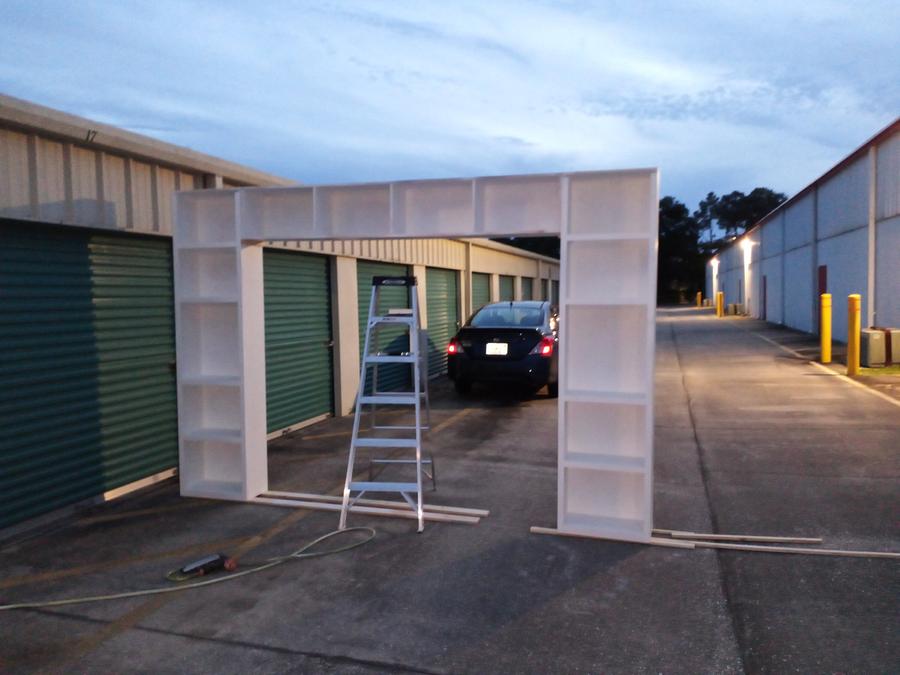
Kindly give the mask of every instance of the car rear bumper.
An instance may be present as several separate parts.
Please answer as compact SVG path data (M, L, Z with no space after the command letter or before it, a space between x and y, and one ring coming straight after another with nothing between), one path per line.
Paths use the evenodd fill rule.
M553 370L551 366L553 359L536 355L529 355L519 360L511 361L472 360L462 356L448 356L448 375L451 380L464 380L472 382L504 382L528 385L537 387L545 385L552 380Z

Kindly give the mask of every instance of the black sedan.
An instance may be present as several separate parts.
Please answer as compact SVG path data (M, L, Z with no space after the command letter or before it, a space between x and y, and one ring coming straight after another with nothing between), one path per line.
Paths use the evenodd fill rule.
M479 309L448 344L448 374L460 394L468 394L474 382L495 383L506 383L536 391L546 384L551 397L558 396L558 313L548 302L529 301L491 303Z

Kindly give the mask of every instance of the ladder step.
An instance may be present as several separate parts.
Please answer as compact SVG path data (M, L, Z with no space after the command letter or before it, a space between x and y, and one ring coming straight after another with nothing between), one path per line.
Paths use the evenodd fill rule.
M416 359L416 356L411 354L403 355L393 355L372 354L364 356L364 361L366 364L389 363L415 363Z
M368 324L370 327L378 324L400 324L402 325L413 326L415 322L415 318L411 316L398 315L398 316L389 316L374 316L369 319Z
M414 393L401 393L389 395L385 394L366 396L360 396L360 404L377 404L400 405L415 405L417 397Z
M351 482L349 488L352 491L389 492L412 492L418 494L418 487L417 483L388 482L381 482L363 481L361 482Z
M381 438L357 438L355 444L358 447L376 447L387 448L391 447L400 448L413 448L417 447L416 439Z
M415 430L417 427L414 425L375 425L370 428L377 430ZM423 425L417 428L419 428L424 431L430 430L430 426L426 425Z

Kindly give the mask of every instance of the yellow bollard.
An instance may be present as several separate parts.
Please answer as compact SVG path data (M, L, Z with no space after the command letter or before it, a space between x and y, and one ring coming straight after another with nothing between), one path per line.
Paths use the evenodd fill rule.
M847 376L854 376L859 374L860 360L861 314L861 296L858 294L852 294L848 296L848 327L847 350Z
M717 302L716 316L722 318L725 316L725 302L724 291L719 291L716 298Z
M702 305L702 292L698 291L696 295L696 307L701 309Z
M821 363L826 364L831 363L832 357L832 298L831 294L825 293L820 295L820 359Z

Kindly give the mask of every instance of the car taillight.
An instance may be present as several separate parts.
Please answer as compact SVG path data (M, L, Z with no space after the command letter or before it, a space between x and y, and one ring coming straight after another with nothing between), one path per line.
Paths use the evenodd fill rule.
M459 349L459 345L455 340L451 340L447 347L447 354L452 355L458 353Z
M545 357L552 357L555 342L553 337L549 336L544 336L541 340L532 350L529 354L538 355Z

